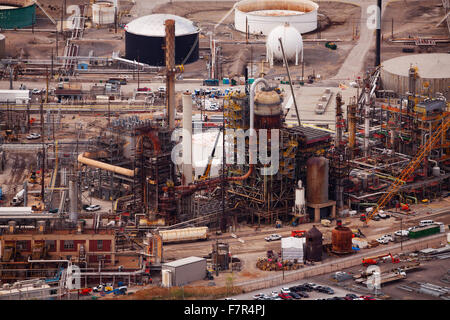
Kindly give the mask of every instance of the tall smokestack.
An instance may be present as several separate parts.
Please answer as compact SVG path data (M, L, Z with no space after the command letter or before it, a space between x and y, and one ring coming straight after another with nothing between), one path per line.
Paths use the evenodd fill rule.
M166 102L168 118L168 123L169 129L175 129L175 22L172 18L165 21L165 31L166 35L165 40L165 51L166 73L166 95L167 93Z
M377 18L378 20L377 24L376 37L376 54L375 67L378 67L381 63L381 26L382 6L382 0L378 0L377 7L378 5L378 10L379 14Z

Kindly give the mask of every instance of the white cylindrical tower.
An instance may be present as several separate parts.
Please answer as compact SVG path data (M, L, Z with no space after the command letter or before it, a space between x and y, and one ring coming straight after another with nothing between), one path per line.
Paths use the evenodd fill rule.
M193 104L191 92L187 91L182 94L183 114L183 138L182 142L183 146L183 177L185 185L192 183L193 178L192 175L192 106Z
M275 27L270 33L267 38L266 45L267 54L266 55L268 61L272 68L275 60L283 61L282 49L279 41L280 37L283 45L284 52L288 61L295 61L295 65L298 65L299 59L299 54L301 54L301 61L303 61L303 42L302 37L298 30L292 27L288 23Z
M300 179L298 182L298 187L296 188L295 195L295 209L296 213L303 214L305 213L305 208L306 204L305 197L305 190L303 186L302 187L302 182Z

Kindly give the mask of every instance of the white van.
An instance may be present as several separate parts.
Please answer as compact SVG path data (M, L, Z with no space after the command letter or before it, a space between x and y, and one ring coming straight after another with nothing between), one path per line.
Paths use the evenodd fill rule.
M420 220L419 226L428 226L436 223L432 220L422 220L421 222Z

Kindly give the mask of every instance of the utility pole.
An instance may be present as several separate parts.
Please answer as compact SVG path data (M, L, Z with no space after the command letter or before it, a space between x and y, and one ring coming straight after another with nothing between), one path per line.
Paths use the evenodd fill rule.
M44 187L45 169L45 152L44 133L44 123L43 108L43 104L41 100L40 108L41 128L41 132L42 150L42 154L41 173L41 197L43 205L44 203L44 199L45 191Z

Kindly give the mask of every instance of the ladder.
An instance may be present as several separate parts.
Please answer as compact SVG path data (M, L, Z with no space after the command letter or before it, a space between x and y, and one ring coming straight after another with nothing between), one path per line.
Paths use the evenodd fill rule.
M389 192L385 193L380 199L377 204L376 208L369 213L366 218L365 224L375 216L379 211L382 208L388 203L397 192L401 184L406 183L407 179L411 176L420 164L424 158L426 156L430 153L434 145L438 142L441 137L450 127L450 121L445 116L442 123L434 133L432 137L428 141L428 142L421 147L416 155L408 164L402 171L392 184L388 190Z

